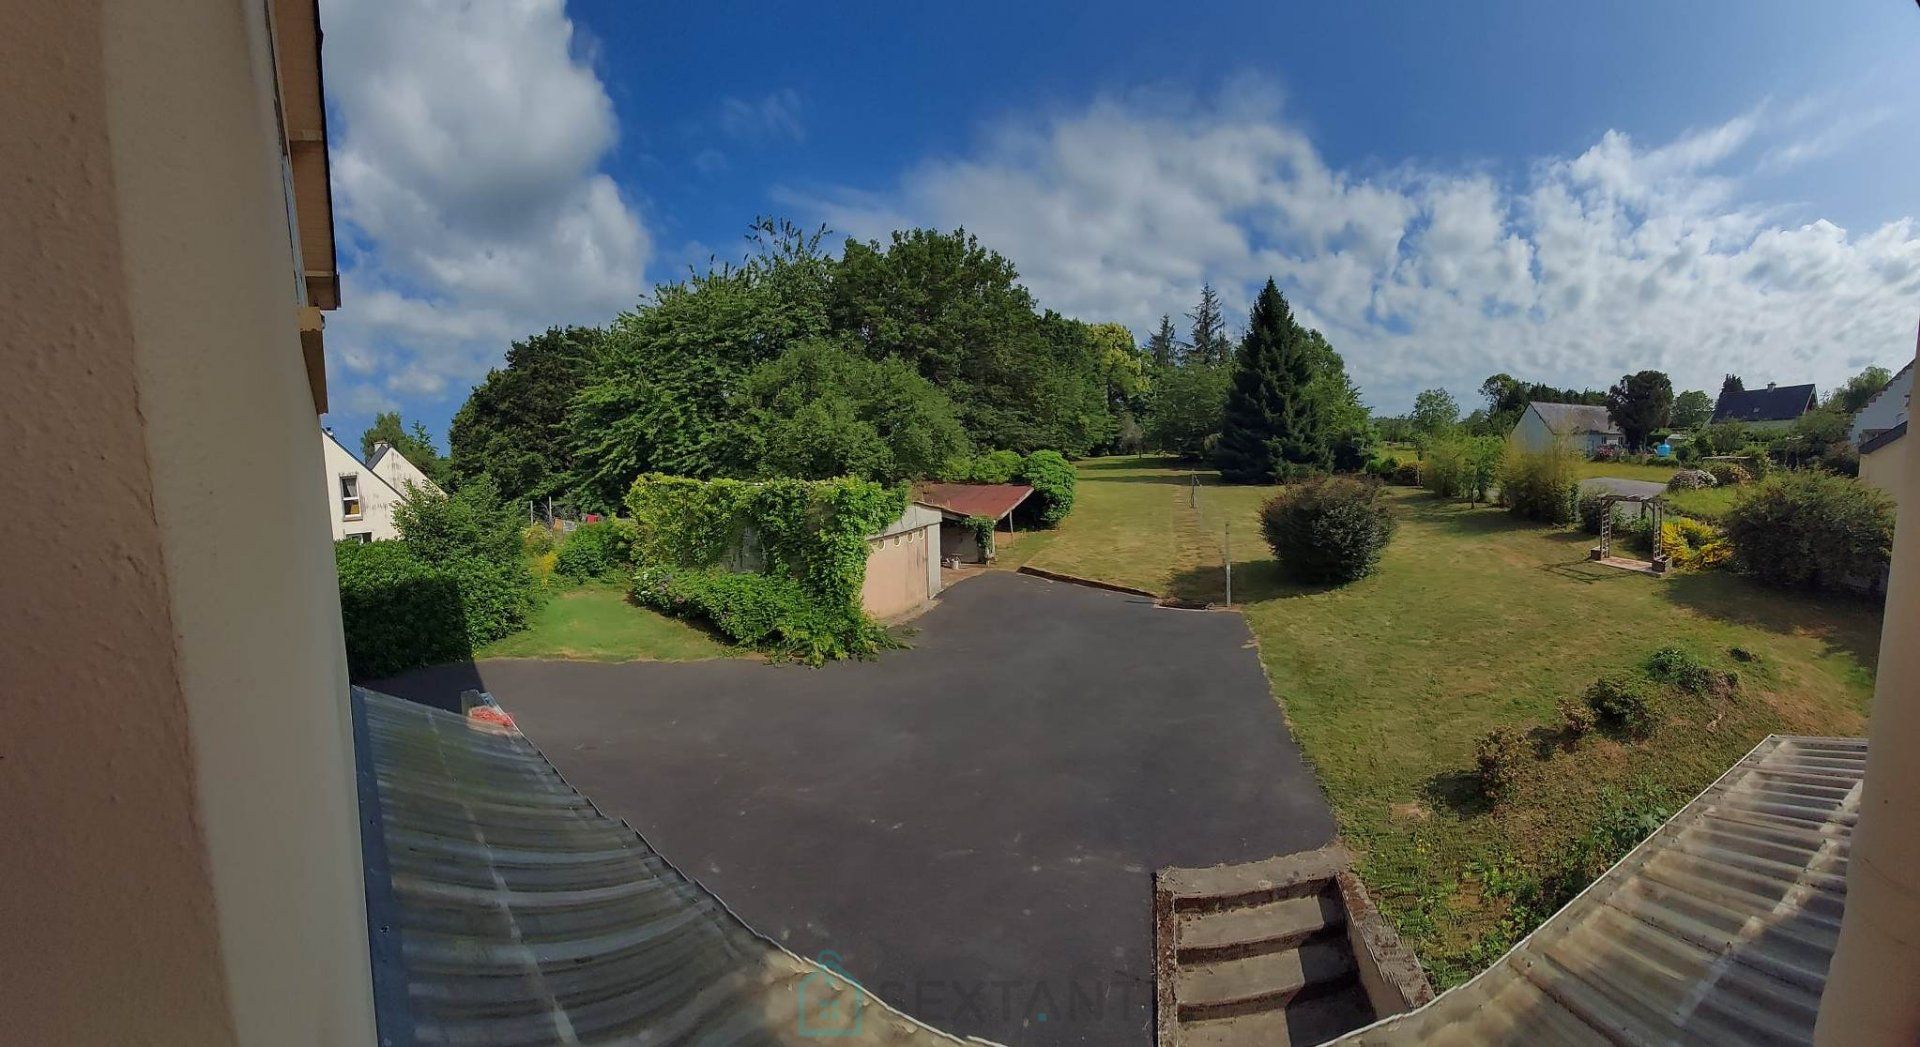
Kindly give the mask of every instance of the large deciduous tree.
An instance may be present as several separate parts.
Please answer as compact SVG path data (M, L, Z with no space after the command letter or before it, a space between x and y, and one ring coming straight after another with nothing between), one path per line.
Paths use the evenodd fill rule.
M1189 458L1201 457L1209 450L1221 431L1224 406L1231 375L1231 368L1186 361L1161 372L1154 387L1153 409L1148 430L1149 441L1156 449Z
M1454 428L1458 422L1459 410L1457 402L1445 389L1436 388L1422 391L1416 395L1410 419L1414 431L1426 437L1437 436Z
M1225 480L1240 483L1266 483L1306 472L1331 468L1332 457L1324 415L1312 388L1316 376L1312 349L1273 280L1269 279L1251 311L1248 330L1238 352L1226 401L1221 434L1213 457Z
M1679 394L1675 399L1672 411L1671 424L1678 429L1694 429L1705 425L1710 421L1714 407L1714 401L1702 390L1688 390Z
M1869 366L1830 393L1825 406L1832 409L1849 414L1857 412L1891 381L1892 374L1889 369L1879 366Z
M1608 391L1606 405L1613 421L1621 429L1629 448L1643 449L1651 431L1669 425L1674 399L1671 381L1665 373L1654 370L1644 370L1624 377Z
M570 403L586 383L602 354L603 332L596 328L556 327L510 346L503 367L491 370L455 414L449 432L450 472L459 486L487 477L507 503L566 496L572 459L568 451L565 424Z

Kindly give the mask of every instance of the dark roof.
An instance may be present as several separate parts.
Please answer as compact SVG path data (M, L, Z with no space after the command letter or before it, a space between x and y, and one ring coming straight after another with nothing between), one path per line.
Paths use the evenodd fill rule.
M1618 434L1622 431L1612 422L1608 408L1603 405L1588 405L1542 402L1531 402L1528 406L1538 414L1551 432L1558 436L1563 436L1586 433Z
M1033 487L1023 484L968 484L923 482L915 486L913 500L949 515L964 517L980 516L998 521L1010 513L1033 492Z
M822 1033L854 1045L960 1044L894 1010L844 976L834 976L753 931L718 899L662 858L633 828L606 816L572 788L517 730L355 687L352 692L378 1022L382 1043L517 1045L698 1042L803 1045ZM796 1010L805 999L813 1015L824 998L850 1003L846 1027L810 1028Z
M1797 419L1814 406L1815 386L1810 384L1727 392L1720 394L1711 422L1742 421L1750 422L1771 421L1789 421Z
M1417 1010L1394 1016L1335 1042L1369 1047L1432 1042L1513 1045L1545 1043L1809 1043L1845 906L1850 838L1859 812L1867 749L1865 739L1770 736L1639 846L1487 970Z
M1859 448L1861 454L1870 454L1896 441L1906 434L1908 426L1908 420L1903 420L1894 427L1880 432L1862 442Z

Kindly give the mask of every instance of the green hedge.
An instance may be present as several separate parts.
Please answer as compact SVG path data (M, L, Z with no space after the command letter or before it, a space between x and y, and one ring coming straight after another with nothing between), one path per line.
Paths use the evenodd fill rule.
M456 661L471 657L473 647L468 631L459 578L451 571L420 562L401 542L362 543L344 540L335 546L342 616L350 674L357 679L382 677L422 665Z
M629 520L603 520L582 524L567 535L556 560L555 571L563 577L576 582L609 577L631 571L634 565L634 545L637 539L637 528Z
M702 617L732 641L814 665L837 659L866 657L894 643L887 633L856 609L833 608L810 596L799 583L789 578L711 568L683 570L644 567L636 575L632 591L638 603L679 617Z

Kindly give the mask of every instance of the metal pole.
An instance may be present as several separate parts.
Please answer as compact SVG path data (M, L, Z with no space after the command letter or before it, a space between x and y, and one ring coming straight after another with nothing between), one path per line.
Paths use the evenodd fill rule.
M1230 521L1224 525L1225 576L1226 586L1226 603L1230 608L1233 602L1232 593L1232 570L1230 529Z
M1197 473L1190 473L1190 508L1197 508Z

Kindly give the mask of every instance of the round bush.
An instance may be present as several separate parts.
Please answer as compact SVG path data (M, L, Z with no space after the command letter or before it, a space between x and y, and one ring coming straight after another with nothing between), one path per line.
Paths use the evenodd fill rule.
M1743 485L1753 481L1752 473L1740 464L1732 462L1713 462L1707 464L1705 471L1709 473L1718 484L1727 485Z
M637 530L633 522L621 520L603 520L582 524L567 535L555 563L556 573L575 582L608 577L630 569L633 564L633 548L637 538Z
M1509 727L1500 727L1491 731L1480 739L1476 746L1476 766L1478 782L1482 794L1490 800L1500 800L1512 791L1520 769L1528 755L1525 737L1519 730Z
M1613 730L1636 735L1643 734L1652 727L1657 717L1651 698L1643 685L1624 676L1604 676L1590 686L1584 696L1584 700L1593 710L1600 724Z
M1847 477L1815 471L1789 471L1775 474L1758 484L1726 514L1725 531L1737 564L1764 582L1781 587L1834 588L1875 584L1890 559L1895 519L1894 503L1883 492Z
M1344 477L1321 477L1285 487L1261 508L1261 531L1284 573L1295 580L1312 583L1345 583L1371 574L1394 531L1395 522L1389 510L1378 502L1379 484L1369 481Z
M1055 526L1068 515L1074 503L1076 483L1076 475L1073 468L1061 454L1050 450L1039 450L1027 456L1021 470L1021 479L1034 488L1034 498L1038 501L1040 519L1047 526Z
M1667 488L1671 491L1704 489L1715 486L1719 481L1708 471L1695 469L1683 469L1678 471L1668 481Z

